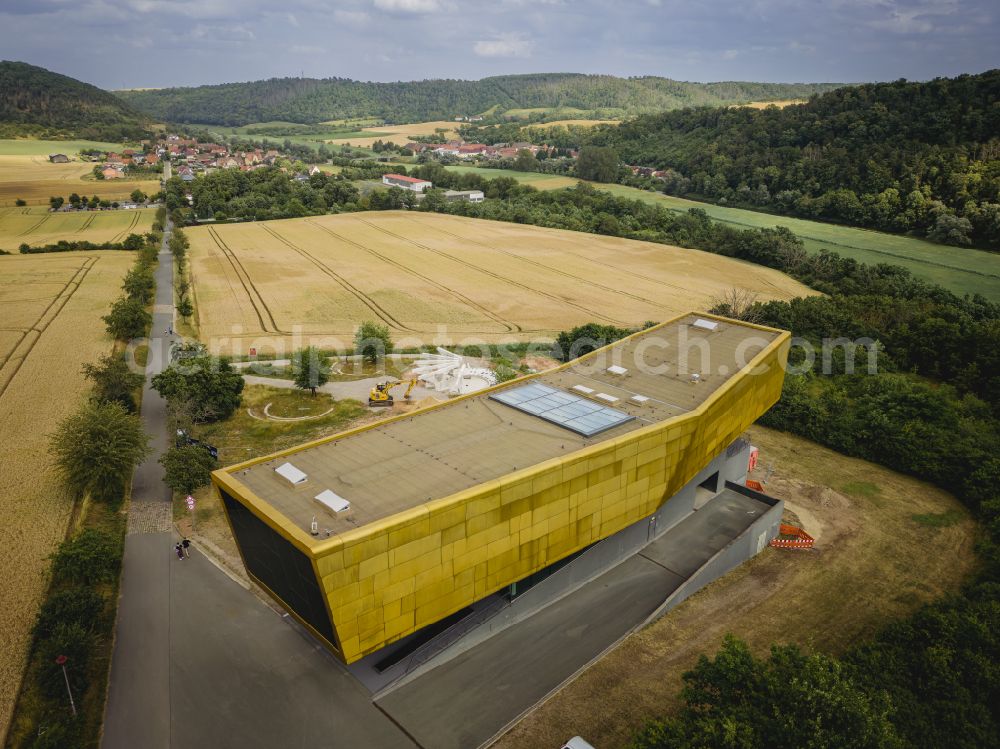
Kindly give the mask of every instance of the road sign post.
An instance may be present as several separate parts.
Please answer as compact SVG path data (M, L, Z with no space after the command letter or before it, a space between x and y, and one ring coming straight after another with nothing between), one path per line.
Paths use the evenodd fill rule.
M73 716L76 717L77 713L73 696L68 678L66 666L68 659L65 655L58 655L55 660L56 664L60 665L63 673L68 695Z
M195 500L192 495L188 495L185 501L186 501L187 508L191 514L192 525L192 529L195 529L196 518L194 510L195 510Z

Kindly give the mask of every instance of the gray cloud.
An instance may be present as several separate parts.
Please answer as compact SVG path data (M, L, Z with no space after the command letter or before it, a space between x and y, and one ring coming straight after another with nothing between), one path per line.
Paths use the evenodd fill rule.
M474 53L480 57L511 58L521 58L530 57L533 45L531 41L513 33L496 39L476 41L473 46Z
M109 88L200 84L291 75L350 77L365 80L403 80L438 77L475 78L494 74L557 71L601 72L622 75L661 75L687 80L842 81L916 79L983 70L1000 65L1000 26L993 0L712 0L700 4L678 0L466 0L286 0L278 7L268 0L2 0L0 7L0 49L4 58L25 60Z

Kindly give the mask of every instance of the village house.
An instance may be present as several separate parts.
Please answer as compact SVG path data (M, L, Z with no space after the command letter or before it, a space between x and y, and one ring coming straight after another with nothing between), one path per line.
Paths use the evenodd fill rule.
M104 167L101 171L102 176L106 180L118 179L118 178L122 177L122 173L117 169L110 165Z

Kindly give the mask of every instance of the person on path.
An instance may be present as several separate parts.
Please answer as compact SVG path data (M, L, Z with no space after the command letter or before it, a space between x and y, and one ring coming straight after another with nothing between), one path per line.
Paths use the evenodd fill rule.
M190 556L189 549L191 543L188 538L184 538L181 543L183 550L185 556Z
M174 547L175 552L180 560L183 561L185 556L184 554L184 550L181 543L176 543Z

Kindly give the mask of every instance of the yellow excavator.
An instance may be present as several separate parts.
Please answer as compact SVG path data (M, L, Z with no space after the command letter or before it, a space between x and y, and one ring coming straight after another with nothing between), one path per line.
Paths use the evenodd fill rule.
M394 388L409 383L403 398L409 400L412 391L417 383L417 379L406 380L388 381L376 384L370 391L369 398L369 406L392 406L395 401L390 391Z

